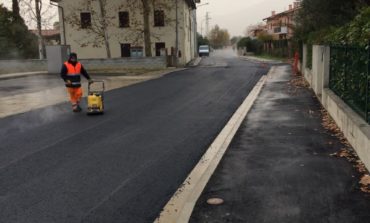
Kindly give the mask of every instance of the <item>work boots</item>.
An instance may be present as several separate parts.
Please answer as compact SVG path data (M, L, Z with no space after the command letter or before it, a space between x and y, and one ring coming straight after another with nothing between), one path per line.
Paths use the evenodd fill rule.
M73 112L81 112L82 110L80 106L78 105L80 104L76 104L72 105Z

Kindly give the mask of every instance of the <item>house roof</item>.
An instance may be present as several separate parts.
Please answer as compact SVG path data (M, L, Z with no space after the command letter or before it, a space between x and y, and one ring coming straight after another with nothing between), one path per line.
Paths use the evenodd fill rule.
M43 30L41 31L42 35L43 36L45 37L58 36L60 35L60 31L59 30L55 30L53 29L51 30ZM32 31L32 33L37 35L38 31L36 30L30 30L31 33Z
M200 0L185 0L190 7L194 9L196 9L196 3L200 3ZM55 2L59 2L62 0L51 0L49 1Z
M271 20L285 15L292 14L300 9L300 7L297 7L289 10L283 11L285 12L278 13L269 17L262 19L265 20Z

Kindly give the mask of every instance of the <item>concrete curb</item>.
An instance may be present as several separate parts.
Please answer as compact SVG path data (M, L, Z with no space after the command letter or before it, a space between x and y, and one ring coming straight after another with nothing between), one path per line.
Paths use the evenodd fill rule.
M4 74L0 74L0 80L5 80L19 78L38 75L44 75L49 73L46 71L38 71L36 72L30 72L14 73ZM168 70L164 70L163 75L166 75L170 73L179 71L187 69L185 68L178 68L176 69ZM96 75L94 70L93 72L88 72L95 75ZM104 76L104 74L100 74L96 76ZM152 72L153 71L149 71L148 73ZM58 75L60 74L55 74ZM115 75L118 76L120 75ZM137 76L139 75L134 75Z
M283 61L275 60L264 59L256 57L248 56L240 56L238 57L244 60L258 62L269 63L278 64L283 63Z
M196 58L191 62L190 62L188 66L191 67L197 67L200 63L202 61L202 57L198 57Z
M17 78L28 77L26 76L41 75L48 74L48 72L46 71L38 71L34 72L30 72L14 73L4 74L0 74L0 80L12 79Z
M189 221L191 214L198 199L222 158L245 117L253 105L264 85L268 77L273 70L270 70L269 74L262 77L245 100L210 146L199 162L188 176L179 189L175 193L163 209L159 216L154 223L185 223Z

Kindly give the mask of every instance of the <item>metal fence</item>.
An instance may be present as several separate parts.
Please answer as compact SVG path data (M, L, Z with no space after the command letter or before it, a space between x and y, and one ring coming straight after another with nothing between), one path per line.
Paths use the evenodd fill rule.
M345 45L341 46L331 46L330 65L330 80L329 85L331 90L344 100L347 104L370 124L370 51L370 47L361 47Z

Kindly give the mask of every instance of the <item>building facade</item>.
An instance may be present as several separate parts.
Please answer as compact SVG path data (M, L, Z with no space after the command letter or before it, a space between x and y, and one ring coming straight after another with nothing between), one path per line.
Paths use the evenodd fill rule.
M294 5L289 5L289 9L283 12L277 14L274 10L272 13L270 17L264 19L265 22L266 20L266 25L268 34L272 35L273 39L275 40L279 40L290 39L293 37L294 33L295 20L294 18L296 15L300 7L300 2L298 1L293 4Z
M255 39L259 38L258 37L267 33L267 28L266 24L258 24L254 26L252 26L250 27L248 31L247 29L247 34L250 38Z
M110 53L111 58L132 57L142 57L146 55L145 49L144 32L149 30L150 35L150 48L152 56L177 55L179 64L184 65L193 59L196 54L196 3L201 2L198 0L160 0L148 1L149 3L145 11L141 1L137 0L52 0L58 3L61 27L61 42L71 46L71 50L77 52L80 58L88 59L91 58L108 58L108 48ZM148 14L148 21L146 24L144 13ZM178 52L176 55L176 48L178 48Z

